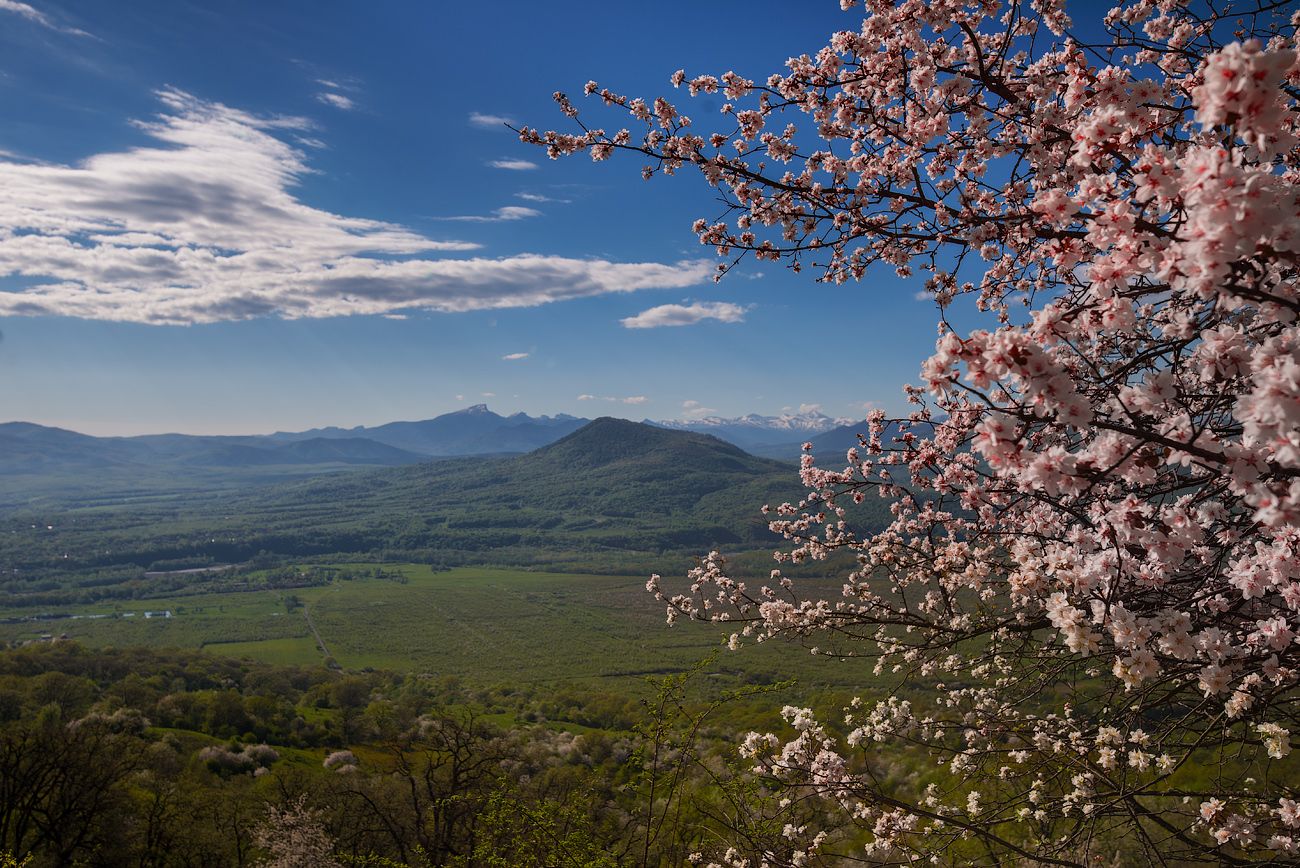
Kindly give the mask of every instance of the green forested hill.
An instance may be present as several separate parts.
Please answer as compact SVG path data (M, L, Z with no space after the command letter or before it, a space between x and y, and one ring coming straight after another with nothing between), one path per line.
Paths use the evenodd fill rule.
M607 572L642 573L666 553L699 553L715 547L726 550L771 549L776 542L759 510L763 504L797 499L803 492L790 464L755 457L716 438L612 419L600 419L548 446L523 456L457 459L323 477L236 494L193 493L127 508L87 509L10 517L0 528L0 587L18 594L68 592L75 586L105 586L129 581L146 569L177 569L211 564L346 554L450 565L477 563L598 569Z

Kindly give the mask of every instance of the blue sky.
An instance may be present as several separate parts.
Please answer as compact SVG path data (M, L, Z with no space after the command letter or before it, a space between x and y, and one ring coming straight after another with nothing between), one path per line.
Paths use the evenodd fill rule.
M550 93L562 89L577 98L589 77L629 95L687 97L667 83L674 69L766 77L793 54L816 51L833 30L858 26L833 0L809 2L793 17L787 4L750 2L720 23L703 16L665 15L643 4L326 2L229 3L0 1L0 416L107 435L152 432L249 433L425 418L483 401L497 411L664 418L695 414L776 413L812 404L835 416L860 417L867 402L902 410L900 389L934 345L934 311L884 270L856 286L830 287L772 265L746 265L715 285L708 276L716 260L689 231L692 220L720 213L705 184L690 176L643 182L636 159L550 161L491 119L563 127ZM688 111L706 128L718 103L702 97Z

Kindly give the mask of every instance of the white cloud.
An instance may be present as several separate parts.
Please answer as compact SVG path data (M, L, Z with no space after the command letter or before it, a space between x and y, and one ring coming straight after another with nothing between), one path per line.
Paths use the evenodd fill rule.
M519 159L497 159L489 162L489 166L500 169L522 171L538 169L538 164L527 160Z
M629 396L625 397L613 396L598 396L590 394L582 394L576 397L578 401L591 401L600 400L611 403L620 403L630 405L640 405L648 402L649 398L645 396Z
M437 218L443 220L465 222L506 222L542 216L543 211L523 206L505 206L495 210L490 216L457 216Z
M534 306L554 301L651 288L673 289L704 284L713 275L711 262L627 263L526 254L497 258L446 258L448 252L475 250L479 244L430 238L397 224L342 215L312 207L294 196L300 178L311 171L304 151L285 140L312 127L304 118L257 116L172 89L159 93L165 112L137 125L152 141L128 150L95 155L73 166L0 161L0 315L60 315L91 319L177 324L239 320L262 316L291 318L398 313L424 309L447 312Z
M502 356L502 360L511 361L527 359L531 354L527 352L515 352L517 353L512 353Z
M344 95L333 92L323 92L316 95L317 100L342 110L350 110L355 108L355 102L350 98Z
M534 217L542 216L542 212L533 208L522 206L505 206L497 209L493 214L496 219L509 221Z
M707 319L714 319L724 322L731 323L742 322L747 308L732 303L720 302L697 302L689 305L671 304L656 306L631 317L619 320L625 328L641 329L671 326L682 326L694 324Z
M318 78L315 82L327 88L334 90L342 89L343 86L337 81L330 79Z
M496 397L496 393L487 391L481 393L481 397L487 398L491 398Z
M506 116L476 112L472 112L469 116L469 123L474 126L491 129L501 129L506 125L513 125L517 122L512 118Z
M620 403L632 405L643 404L650 400L644 396L630 396L626 397L610 396L604 396L601 400L612 403Z
M12 12L28 20L49 28L55 29L53 22L43 13L28 4L9 0L0 0L0 10Z
M53 21L49 16L30 5L16 0L0 0L0 11L11 12L45 28L72 35L88 37L93 37L89 32L75 28L62 26Z
M516 197L523 200L538 203L568 203L572 200L555 198L539 194L527 193L516 193Z

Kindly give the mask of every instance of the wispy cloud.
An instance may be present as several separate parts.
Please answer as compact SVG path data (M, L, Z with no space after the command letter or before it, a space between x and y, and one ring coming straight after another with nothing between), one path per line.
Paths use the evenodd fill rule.
M5 149L0 149L0 159L37 165L50 165L48 162L34 158L28 155Z
M704 284L712 275L711 262L627 263L527 254L498 258L448 258L446 254L475 250L478 244L430 238L398 224L343 215L312 207L295 196L297 183L310 171L305 152L288 141L312 126L303 118L259 116L171 89L159 93L164 113L136 125L152 141L129 150L97 154L74 166L0 161L0 280L0 301L0 315L50 315L163 324L189 324L275 316L289 318L391 314L416 310L453 311L530 307L556 301L650 288L671 289Z
M702 418L716 413L716 409L705 406L698 401L692 400L685 400L682 405L683 416L690 418Z
M525 352L515 352L517 353L512 353L502 356L502 360L509 361L523 360L529 357L531 353Z
M334 92L321 92L316 95L316 99L321 102L325 103L341 110L352 110L356 104L352 99L342 94Z
M43 12L28 4L14 0L0 0L0 11L7 11L18 15L33 23L51 30L72 35L94 38L92 34L80 29L60 25Z
M697 302L689 305L670 304L653 307L634 316L622 319L621 323L625 328L642 329L672 326L682 326L694 324L707 319L712 319L729 323L742 322L747 308L736 304L723 302Z
M488 162L488 165L494 168L518 171L523 171L534 170L538 168L538 164L527 160L519 159L499 159Z
M506 222L542 216L542 212L532 208L521 206L507 206L496 209L491 215L481 216L474 215L442 217L437 219L450 221L487 223L492 222Z
M474 126L489 129L501 129L508 125L514 125L517 123L514 119L507 116L476 112L472 112L469 116L469 123Z
M572 200L549 197L544 195L531 193L522 192L515 194L516 198L535 203L568 203Z
M578 401L593 401L600 400L612 403L620 403L630 405L640 405L648 402L649 398L641 395L635 396L620 397L616 396L598 396L590 394L582 394L576 397Z

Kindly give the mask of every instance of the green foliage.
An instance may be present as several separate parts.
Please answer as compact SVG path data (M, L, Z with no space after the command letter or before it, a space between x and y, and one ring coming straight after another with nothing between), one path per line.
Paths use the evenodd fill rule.
M483 868L617 868L619 862L598 837L587 807L597 798L595 793L581 794L579 798L561 803L549 800L522 804L516 799L499 792L491 794L481 811L472 853L462 863Z
M692 700L687 685L708 686L713 663L701 664L692 678L671 677L643 704L597 689L533 690L517 685L483 689L458 680L389 672L334 673L244 662L192 652L109 649L91 651L70 642L0 652L0 686L12 711L0 723L0 847L26 868L79 864L246 866L257 851L288 858L275 833L310 837L311 847L346 865L385 866L676 865L698 841L707 819L700 811L715 786L704 765L731 749L722 732L741 725L759 704L731 716L744 699ZM345 772L323 766L324 757L346 747L356 759ZM13 822L14 818L49 816L51 823Z

